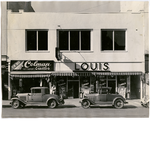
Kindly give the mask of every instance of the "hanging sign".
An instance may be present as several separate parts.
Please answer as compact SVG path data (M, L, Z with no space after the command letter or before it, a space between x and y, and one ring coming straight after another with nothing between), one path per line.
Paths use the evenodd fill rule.
M54 61L44 61L38 60L40 61L36 60L19 60L15 61L17 60L12 60L11 63L11 71L54 71Z

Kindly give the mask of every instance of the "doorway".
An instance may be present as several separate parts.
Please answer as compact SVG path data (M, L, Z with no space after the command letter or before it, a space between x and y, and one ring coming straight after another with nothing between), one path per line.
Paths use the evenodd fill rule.
M131 99L140 99L140 93L141 95L140 90L140 76L136 75L132 76L131 77Z
M108 80L108 87L109 87L113 88L111 89L111 93L115 94L116 92L116 81L115 80L113 81L109 80L111 81Z
M79 81L68 81L68 97L71 98L79 98Z

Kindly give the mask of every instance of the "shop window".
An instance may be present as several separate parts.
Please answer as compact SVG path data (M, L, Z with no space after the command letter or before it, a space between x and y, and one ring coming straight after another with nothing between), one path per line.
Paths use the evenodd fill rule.
M88 50L88 52L91 48L91 30L62 30L58 30L58 46L60 50L64 50L73 51L75 50L80 51Z
M26 33L26 37L27 51L39 51L48 50L48 31L31 30L27 30Z
M125 51L126 47L125 40L126 42L126 30L101 30L101 39L102 51L108 51L106 50L117 51Z

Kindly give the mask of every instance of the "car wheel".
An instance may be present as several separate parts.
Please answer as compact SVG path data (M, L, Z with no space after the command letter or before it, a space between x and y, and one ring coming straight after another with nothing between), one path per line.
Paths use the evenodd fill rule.
M19 108L20 104L21 103L17 100L14 100L12 106L15 110L16 109Z
M54 100L50 100L48 103L49 108L53 108L52 109L56 107L57 105L56 101Z
M119 109L123 107L124 105L124 104L123 100L119 99L117 99L116 101L115 99L114 106L115 108Z
M147 104L147 108L149 108L149 101Z
M90 102L87 100L83 100L81 104L84 109L86 109L90 107Z
M25 104L21 103L20 106L21 108L25 108Z

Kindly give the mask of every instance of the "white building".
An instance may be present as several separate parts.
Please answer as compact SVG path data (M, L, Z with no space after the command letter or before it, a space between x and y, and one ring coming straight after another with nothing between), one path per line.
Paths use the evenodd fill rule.
M30 92L30 87L37 86L56 86L56 93L59 94L63 93L66 97L79 98L81 92L88 93L96 92L100 86L112 87L112 92L114 93L118 92L128 99L141 99L144 95L144 86L143 79L145 71L145 53L149 51L148 38L148 2L107 2L103 2L99 1L95 2L20 2L19 3L11 2L7 3L7 15L6 19L7 23L7 36L6 45L8 68L8 79L9 99L13 94L15 92ZM60 49L62 56L61 60L56 60L56 48Z

